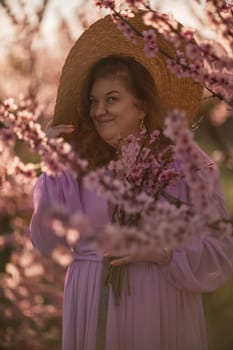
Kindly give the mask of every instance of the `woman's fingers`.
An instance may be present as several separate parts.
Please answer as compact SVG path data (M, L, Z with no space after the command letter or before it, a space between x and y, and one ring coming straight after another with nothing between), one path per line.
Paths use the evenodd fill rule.
M106 257L110 258L113 257L119 257L119 258L127 255L131 255L130 254L129 250L120 250L120 252L116 250L112 251L108 251L103 253L103 256Z
M105 251L104 256L112 259L110 263L111 265L116 266L128 263L139 262L146 262L155 263L159 265L164 265L169 263L171 259L172 255L172 249L168 247L157 249L154 247L150 249L136 253L133 253L133 254L128 251L117 253L115 252L106 252Z
M130 256L123 256L125 257L115 259L110 262L110 265L114 266L118 266L123 264L127 264L128 263L133 262L132 257Z
M48 128L58 132L63 133L70 132L75 129L75 126L73 125L58 125L56 126Z
M74 131L75 130L75 126L73 125L67 124L69 125L65 125L61 124L63 125L59 125L52 127L48 127L45 132L47 137L50 138L55 138L59 136L64 133L70 133Z
M61 124L57 125L51 128L58 129L62 129L75 128L75 126L71 124Z

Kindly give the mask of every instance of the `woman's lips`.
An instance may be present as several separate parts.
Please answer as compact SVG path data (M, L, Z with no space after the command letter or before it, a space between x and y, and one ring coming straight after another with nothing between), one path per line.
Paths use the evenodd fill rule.
M110 119L100 119L99 118L98 123L103 124L101 123L106 123L110 122L114 120L113 118L108 118Z

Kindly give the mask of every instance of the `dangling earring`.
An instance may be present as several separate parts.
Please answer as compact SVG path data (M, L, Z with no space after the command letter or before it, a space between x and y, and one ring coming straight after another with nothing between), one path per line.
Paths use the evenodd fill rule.
M142 119L141 118L139 127L140 131L140 136L145 136L147 134L147 130L145 124L144 123L144 119Z
M118 159L121 153L121 143L122 139L121 132L119 132L118 140L117 141L115 145L115 158Z

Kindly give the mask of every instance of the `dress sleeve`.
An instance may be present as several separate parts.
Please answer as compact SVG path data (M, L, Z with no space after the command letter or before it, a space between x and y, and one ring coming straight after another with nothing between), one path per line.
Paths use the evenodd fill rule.
M162 267L166 280L179 289L187 290L193 292L207 292L215 290L223 284L232 274L233 248L233 241L232 237L224 235L220 237L215 235L209 235L196 241L174 249L171 261L168 265ZM221 186L219 172L216 166L212 171L212 176L214 176L215 189L213 197L213 200L218 210L222 217L227 218L228 216Z
M34 188L33 193L33 197L34 211L31 219L30 226L30 235L33 245L42 253L48 256L56 246L61 244L66 245L64 237L58 237L53 230L47 223L47 217L48 211L53 205L59 206L61 203L61 192L62 188L58 176L49 176L44 172L38 179Z

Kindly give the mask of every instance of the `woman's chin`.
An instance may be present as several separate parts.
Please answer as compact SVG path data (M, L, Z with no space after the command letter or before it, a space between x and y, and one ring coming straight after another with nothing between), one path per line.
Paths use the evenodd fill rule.
M106 135L100 135L100 136L104 142L111 146L115 148L118 146L119 142L119 136L118 138L114 135L108 134L104 134Z

